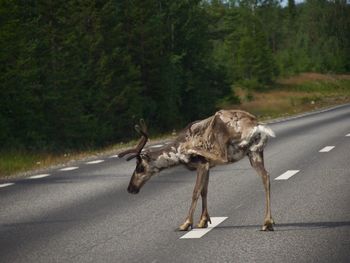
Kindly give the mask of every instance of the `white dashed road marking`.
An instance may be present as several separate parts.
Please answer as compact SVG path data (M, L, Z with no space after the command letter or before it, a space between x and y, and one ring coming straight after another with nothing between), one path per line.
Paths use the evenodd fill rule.
M150 148L159 148L165 146L163 144L160 144L156 145L150 146Z
M346 135L346 137L350 137L350 133Z
M0 188L6 187L9 186L14 185L14 183L6 183L4 184L0 184Z
M104 160L93 160L95 161L86 162L86 164L96 164L104 162Z
M301 170L289 170L287 171L281 175L275 178L274 180L286 180L288 179L299 172Z
M80 168L78 167L68 167L60 169L60 171L69 171L74 170Z
M47 177L51 175L49 174L38 174L40 175L36 175L28 177L28 179L37 179Z
M211 217L212 224L208 223L208 228L197 228L193 229L181 237L179 238L182 239L195 239L200 238L217 226L229 217Z
M318 152L328 152L332 150L332 149L336 147L334 146L327 146L323 148Z
M119 158L119 155L113 155L108 158Z

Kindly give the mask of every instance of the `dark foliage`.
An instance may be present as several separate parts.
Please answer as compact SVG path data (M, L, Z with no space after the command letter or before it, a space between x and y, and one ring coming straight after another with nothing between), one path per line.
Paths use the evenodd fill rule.
M288 1L288 6L282 7L277 0L254 1L248 0L235 1L163 0L64 0L5 0L0 3L0 150L16 149L57 151L101 146L134 137L132 126L142 116L154 134L183 126L188 122L209 115L216 109L218 101L229 98L230 101L237 101L230 87L235 83L254 83L255 88L271 83L276 76L310 70L325 72L350 72L350 13L345 1L307 1L303 4L295 5L294 1Z

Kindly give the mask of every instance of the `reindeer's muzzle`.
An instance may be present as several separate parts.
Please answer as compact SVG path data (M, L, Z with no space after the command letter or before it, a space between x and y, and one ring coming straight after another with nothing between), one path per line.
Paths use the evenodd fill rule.
M129 185L127 189L128 193L134 194L138 194L140 190L140 189L135 187L134 185L130 184Z

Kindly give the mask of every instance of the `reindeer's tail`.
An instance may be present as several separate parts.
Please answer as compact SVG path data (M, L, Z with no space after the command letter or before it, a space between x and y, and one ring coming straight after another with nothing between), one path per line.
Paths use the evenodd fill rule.
M267 135L271 137L276 137L275 133L274 132L271 128L264 124L259 124L257 127L256 133L257 132Z
M239 145L242 147L249 145L250 146L248 146L251 151L256 151L263 148L266 143L268 139L268 136L272 137L276 137L276 136L273 130L266 125L264 124L259 124L253 128L247 138L243 139L241 143Z
M263 124L258 124L252 131L250 136L249 141L250 146L249 147L250 151L254 152L255 151L262 150L267 142L268 136L272 137L276 137L276 136L272 129L267 126ZM257 140L253 139L256 138L257 138Z

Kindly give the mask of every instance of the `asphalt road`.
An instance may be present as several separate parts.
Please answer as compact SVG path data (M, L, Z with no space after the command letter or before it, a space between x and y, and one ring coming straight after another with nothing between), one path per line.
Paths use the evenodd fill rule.
M270 124L271 128L276 132L277 138L270 140L265 151L266 166L271 174L272 202L272 215L276 222L275 232L259 232L264 216L264 192L261 180L245 159L233 165L221 166L211 169L208 198L209 212L212 217L228 217L223 222L199 239L180 239L185 233L175 230L183 222L189 207L196 174L181 167L166 170L146 184L138 195L129 195L126 190L135 163L107 156L99 162L91 163L77 162L75 170L48 170L46 177L5 182L0 183L0 262L212 262L350 262L350 104L336 108ZM290 169L299 171L287 180L273 180ZM326 146L335 146L329 152L318 152ZM197 222L201 206L199 201L196 216Z

